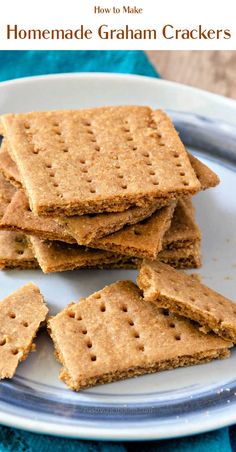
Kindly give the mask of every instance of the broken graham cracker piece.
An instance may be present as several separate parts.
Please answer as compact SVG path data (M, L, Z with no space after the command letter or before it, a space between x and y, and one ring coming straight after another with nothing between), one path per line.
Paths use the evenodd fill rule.
M151 203L151 204L141 208L137 207L130 208L123 212L109 213L93 214L80 216L62 217L57 218L56 221L69 233L73 236L78 244L83 245L88 245L92 242L103 237L118 231L122 230L123 227L135 224L151 216L157 209L156 201Z
M27 358L29 352L35 349L33 341L40 326L45 320L48 310L45 304L42 296L38 288L32 283L28 283L17 290L0 302L0 379L7 378L12 378L19 363Z
M101 242L105 248L106 242L111 248L114 241L114 252L118 252L121 248L125 254L129 251L131 255L136 249L136 254L142 257L156 255L161 243L164 229L168 226L169 217L171 213L171 208L169 207L158 211L143 224L137 224L134 228L129 227L115 235L111 235ZM28 202L22 190L15 194L1 221L0 228L16 231L21 231L27 234L36 235L43 239L55 239L69 243L73 242L73 238L62 229L57 228L54 220L47 218L42 218L34 215L29 209ZM172 247L190 247L196 240L200 240L200 232L194 220L193 208L191 200L180 200L174 212L170 229L165 233L163 241L165 250ZM99 216L105 216L105 214L95 215L94 219ZM96 244L98 248L100 244ZM109 216L114 214L107 214Z
M138 258L106 252L101 250L91 249L77 245L70 245L65 243L45 241L35 237L31 236L32 251L44 273L65 271L83 268L115 269L124 268L135 269L140 267L142 260ZM159 259L177 268L198 268L201 264L199 247L199 243L190 247L175 249L163 250L158 256Z
M8 146L6 140L4 139L1 144L0 151L0 173L13 185L18 188L22 187L22 184L21 184L19 172L16 165L12 159L11 158L8 152Z
M45 241L32 236L31 241L34 253L42 269L45 273L49 272L64 271L91 266L98 268L138 268L141 264L141 259L104 251L88 248L73 244L69 245L65 243ZM184 228L181 238L181 245L179 248L180 230L177 238L176 247L175 244L176 235L169 237L167 249L163 249L158 255L158 258L165 262L178 268L197 268L201 265L200 248L200 241L193 239L190 243L190 237L188 229ZM83 257L88 258L93 255L93 265L89 264L88 259L85 261ZM184 239L184 235L187 231L187 240ZM189 246L183 246L185 242ZM178 215L175 220L178 221Z
M16 190L5 178L0 172L0 203L1 201L5 201L8 203L10 202Z
M105 250L110 251L128 256L143 258L148 257L151 259L155 259L162 248L163 242L163 238L166 232L170 227L172 217L177 203L173 202L170 205L157 210L153 215L145 220L134 225L126 227L115 233L99 239L89 244L89 247L92 247Z
M182 247L178 249L171 249L163 250L159 253L158 258L161 262L165 263L174 267L178 269L188 269L199 268L201 265L201 261L200 248L199 243L197 243L187 247ZM107 269L139 269L142 263L142 260L137 258L120 255L120 260L114 263L110 263L102 266L102 268Z
M23 190L20 190L16 192L1 221L0 228L6 230L14 230L23 232L27 234L34 235L46 240L57 240L69 243L76 243L76 239L71 234L72 227L64 227L68 220L72 224L75 217L66 217L61 221L61 225L52 218L48 217L41 217L35 214L30 210L28 200ZM124 212L99 214L76 217L79 221L79 227L76 226L76 237L78 241L82 240L83 244L92 238L101 235L105 235L117 229L121 229L124 224L131 224L144 219L152 214L156 209L156 205L153 204L145 208L132 208Z
M169 265L175 268L180 269L198 268L201 267L201 260L200 243L201 242L197 241L184 247L176 248L173 247L169 249L163 249L158 255L157 260Z
M190 245L197 240L201 240L201 234L197 225L194 219L194 209L192 203L191 198L187 198L179 200L175 209L172 219L170 228L165 234L163 241L165 248L170 248L175 241L175 246L186 246ZM118 233L107 236L98 241L94 240L92 245L98 248L111 249L114 251L123 248L124 252L127 248L127 244L134 241L134 245L141 241L141 235L139 238L135 237L135 232L139 233L140 231L146 234L143 247L150 237L153 243L149 241L149 245L153 251L156 246L155 243L156 238L151 236L151 232L155 233L154 225L158 226L158 220L161 210L160 208L156 213L149 217L143 223L146 227L136 224L136 226L127 228L119 231ZM89 236L87 235L86 240L92 237L92 233L97 234L99 226L102 223L105 227L105 222L110 223L109 217L113 217L118 216L126 217L132 209L119 213L112 213L96 215L92 218L88 215L71 217L65 217L58 222L64 226L65 230L73 236L79 244L83 244L87 229L89 232ZM9 224L13 221L9 217ZM103 217L101 223L99 218ZM90 241L87 246L91 246ZM164 211L167 215L168 210ZM94 229L91 227L93 222ZM12 208L10 205L8 211ZM130 250L132 252L132 245Z
M163 247L166 249L185 247L191 246L194 243L201 240L201 233L198 226L195 221L195 211L192 202L192 198L184 198L186 199L179 200L175 209L171 223L170 227L165 234L163 241Z
M27 238L24 234L8 231L0 231L0 269L4 270L17 269L31 269L38 268L38 264L28 244Z
M159 307L163 307L169 309L173 312L197 322L201 325L203 331L213 331L221 337L232 341L236 344L236 304L226 298L213 290L207 287L183 272L178 272L171 267L159 262L144 261L141 267L137 282L139 286L143 291L145 300L153 302Z
M39 267L38 266L37 262L28 246L26 236L20 233L5 231L0 231L0 269L11 269L16 268L20 269L33 268ZM4 215L5 211L11 201L12 189L15 193L15 190L7 180L6 182L0 173L0 222ZM1 179L3 183L1 185Z
M200 332L190 321L171 314L167 316L164 311L143 300L137 287L131 281L121 281L113 284L77 303L73 303L48 321L49 332L55 345L56 356L63 366L60 377L71 389L75 390L145 374L184 366L208 362L215 358L224 358L229 356L229 347L233 345L213 334L207 335Z
M20 231L26 234L34 234L44 239L55 240L60 240L64 242L71 243L76 243L75 239L61 226L51 218L42 217L32 214L34 213L30 210L28 200L23 190L18 190L13 197L4 214L1 221L0 225L0 229L8 230L13 231Z
M71 245L61 242L51 241L44 241L31 235L30 239L32 247L32 251L38 262L43 272L46 273L64 271L82 268L110 268L111 265L114 268L120 268L122 263L126 263L129 259L117 254L76 245Z
M122 107L106 107L93 109L72 111L59 111L15 114L2 116L2 121L11 156L17 165L23 185L26 189L32 211L37 214L71 215L110 211L123 211L132 206L143 207L153 199L158 200L161 206L178 197L196 193L202 188L193 170L185 149L169 118L162 112L153 112L149 107L124 106Z
M188 154L190 162L199 181L201 185L201 189L204 190L213 187L217 186L220 182L220 180L217 174L212 171L208 166L204 164L193 155L189 153Z

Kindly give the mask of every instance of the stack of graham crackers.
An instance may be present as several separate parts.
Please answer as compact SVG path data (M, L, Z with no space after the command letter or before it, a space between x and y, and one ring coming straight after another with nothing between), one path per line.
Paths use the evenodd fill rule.
M0 153L0 268L34 268L39 266L44 273L84 268L136 268L144 258L154 261L161 261L177 268L195 268L200 266L200 246L201 234L195 221L192 196L201 190L216 186L220 180L211 170L187 152L171 122L164 112L140 106L123 106L69 111L56 111L1 115L1 132L3 137Z

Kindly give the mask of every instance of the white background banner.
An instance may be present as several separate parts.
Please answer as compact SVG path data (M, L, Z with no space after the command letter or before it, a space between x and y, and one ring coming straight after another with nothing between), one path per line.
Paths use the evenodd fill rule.
M7 2L2 2L0 18L0 49L81 49L94 49L107 50L111 49L184 50L229 50L236 49L236 7L235 0L194 0L165 0L161 1L155 0L100 0L7 0Z

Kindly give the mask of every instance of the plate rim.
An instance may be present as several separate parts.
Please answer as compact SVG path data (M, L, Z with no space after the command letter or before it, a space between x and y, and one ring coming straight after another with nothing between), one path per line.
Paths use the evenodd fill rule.
M85 78L100 78L112 79L116 78L118 79L137 80L141 81L145 83L153 83L162 85L166 85L167 87L176 88L181 90L190 92L194 94L199 94L208 97L217 102L223 103L224 105L227 104L231 107L236 108L236 100L225 96L221 95L196 87L182 83L164 79L141 75L136 74L132 74L101 72L75 72L71 73L64 72L66 73L61 73L49 74L33 76L22 77L5 81L0 81L0 89L3 87L9 87L26 83L38 81L46 81L46 79L53 79L57 80L65 78L76 78L80 79Z
M119 427L113 430L100 426L97 428L89 424L80 426L64 424L62 433L62 424L57 424L54 420L54 416L46 416L45 420L34 418L30 418L30 413L28 410L28 418L24 417L19 414L7 414L0 408L0 424L29 431L36 433L45 434L69 438L110 441L150 441L162 439L175 438L201 433L220 428L235 423L236 419L236 413L232 406L218 418L214 416L206 417L202 423L189 422L183 425L176 423L170 434L167 427L163 432L163 426L161 426L162 433L156 424L150 431L145 424L141 428L141 420L138 427L131 428L129 423L125 434L121 431ZM201 95L213 102L220 103L227 109L227 106L236 110L236 101L226 97L184 84L174 82L146 76L128 74L95 72L91 73L82 72L84 73L73 73L53 74L19 78L8 81L0 82L0 90L5 87L7 88L16 85L24 85L30 82L45 81L49 79L94 79L124 79L129 81L138 80L148 84L153 82L156 86L162 85L184 91L190 92L194 95ZM199 113L194 108L189 111L195 113ZM175 428L178 428L178 433Z

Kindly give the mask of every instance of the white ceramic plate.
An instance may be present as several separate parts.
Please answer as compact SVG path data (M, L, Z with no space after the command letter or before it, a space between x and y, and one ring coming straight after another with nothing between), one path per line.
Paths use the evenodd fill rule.
M70 392L57 378L60 366L54 359L52 345L48 337L42 335L37 341L37 351L19 366L16 377L11 381L0 382L0 423L37 432L80 438L115 440L142 440L174 437L202 432L236 422L236 354L234 350L230 359L209 364L170 371L97 387L77 393ZM188 87L164 81L135 76L98 74L78 74L29 78L0 84L0 113L67 108L89 107L112 104L140 104L169 110L186 144L221 176L221 185L215 189L199 194L195 199L198 220L203 233L203 266L200 271L205 283L231 298L235 298L236 280L236 200L236 103L230 100ZM77 300L119 279L136 279L136 271L107 271L85 270L46 275L39 271L23 271L0 272L1 299L24 283L32 280L40 287L53 315L72 300Z

